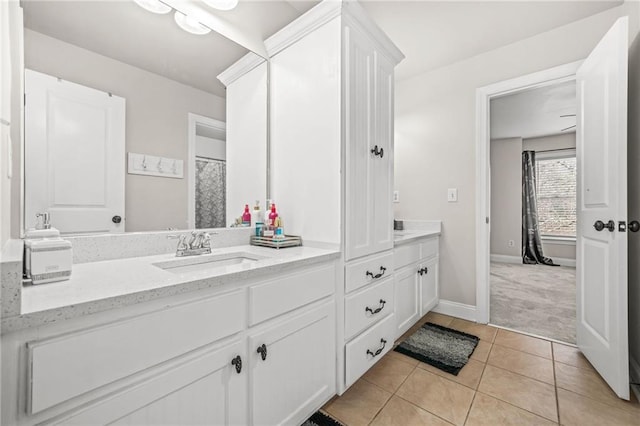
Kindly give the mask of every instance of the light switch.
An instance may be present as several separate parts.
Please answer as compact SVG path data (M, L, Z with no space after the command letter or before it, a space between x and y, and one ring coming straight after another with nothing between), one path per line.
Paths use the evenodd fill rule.
M398 203L400 202L399 197L399 192L398 190L394 190L393 193L393 201L394 203Z
M447 198L448 202L457 202L458 198L458 193L457 188L450 188L448 189Z

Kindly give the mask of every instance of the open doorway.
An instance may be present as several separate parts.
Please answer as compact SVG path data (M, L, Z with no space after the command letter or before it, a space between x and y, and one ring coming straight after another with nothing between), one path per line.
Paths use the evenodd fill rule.
M196 229L226 227L226 126L225 122L191 113L187 116L189 121L188 179L189 195L188 208L189 228L198 228Z
M576 343L576 87L574 81L564 81L537 88L521 90L504 96L496 96L490 100L490 206L493 218L490 231L490 323L500 326L572 344Z

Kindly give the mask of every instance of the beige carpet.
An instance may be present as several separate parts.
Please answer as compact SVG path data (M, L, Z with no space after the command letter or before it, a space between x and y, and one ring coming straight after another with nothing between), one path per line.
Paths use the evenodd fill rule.
M576 268L539 265L508 264L492 262L490 273L491 284L490 323L501 326L569 343L576 344Z

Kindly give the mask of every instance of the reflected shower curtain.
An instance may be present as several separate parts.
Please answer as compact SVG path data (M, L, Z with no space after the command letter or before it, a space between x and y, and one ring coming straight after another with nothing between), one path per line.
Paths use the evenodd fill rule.
M539 229L537 203L537 195L535 165L535 151L524 151L522 154L522 168L523 172L522 183L522 255L524 264L542 264L556 266L551 259L543 256L542 244Z
M226 227L226 162L207 158L197 157L195 171L196 177L195 204L196 228L211 228Z

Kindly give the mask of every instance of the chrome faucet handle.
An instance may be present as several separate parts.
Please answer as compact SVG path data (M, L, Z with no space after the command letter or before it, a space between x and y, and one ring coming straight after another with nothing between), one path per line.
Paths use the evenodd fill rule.
M166 236L169 239L178 239L177 250L183 250L188 248L186 241L187 235L185 234L171 234Z
M188 242L187 241L188 248L192 249L196 248L196 244L198 236L198 232L196 231L192 231L190 236Z

